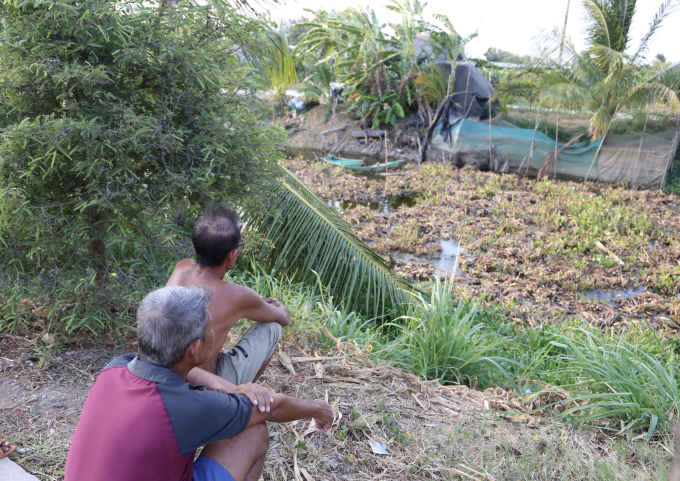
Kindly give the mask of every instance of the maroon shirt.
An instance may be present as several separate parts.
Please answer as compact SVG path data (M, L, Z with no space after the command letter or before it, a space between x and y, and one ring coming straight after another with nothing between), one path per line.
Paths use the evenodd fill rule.
M195 449L208 443L236 436L247 427L252 411L250 400L242 396L211 391L186 383L172 370L141 361L130 354L116 358L102 372L93 386L86 402L67 457L64 481L192 481Z

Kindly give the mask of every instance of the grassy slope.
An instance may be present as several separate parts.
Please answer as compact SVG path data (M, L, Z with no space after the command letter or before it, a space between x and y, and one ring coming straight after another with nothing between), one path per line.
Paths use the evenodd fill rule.
M347 376L333 377L331 367L326 363L325 379L318 379L312 363L296 364L297 375L293 376L276 360L265 374L268 387L294 395L316 398L327 397L344 414L341 422L331 437L314 434L300 442L290 428L272 425L271 449L265 472L265 480L281 479L282 468L287 479L293 479L294 460L315 479L372 479L381 475L396 479L415 478L456 479L454 470L463 465L491 475L496 479L667 479L669 436L662 435L649 444L644 439L632 440L633 433L613 437L594 429L584 429L576 423L561 423L558 415L549 412L537 423L527 424L526 419L482 414L480 408L465 408L461 417L442 416L422 407L401 385L402 379L389 370L385 389L379 381L354 384L346 382ZM106 336L90 347L46 347L35 334L25 333L25 337L1 335L4 381L0 389L4 400L12 396L12 408L0 412L2 434L30 452L12 457L44 480L62 479L63 463L87 390L86 386L114 354L134 350L129 337ZM242 275L239 280L255 288L263 295L273 295L292 308L292 328L284 331L282 349L292 356L325 355L337 356L336 344L323 333L324 326L337 338L354 346L348 360L360 368L364 362L359 358L368 357L379 363L386 356L382 349L389 341L370 324L352 313L344 313L310 287L289 282L279 282L263 273ZM511 343L510 331L503 333L494 328L488 336L507 335L503 348L506 355L513 349L530 357L529 348L538 348L522 337ZM385 443L393 456L387 457L374 455L366 444L369 437ZM291 426L298 436L306 429L307 423L298 423ZM40 359L29 366L28 356L35 356ZM493 319L474 317L492 326ZM478 365L479 373L489 366ZM11 369L5 359L13 359Z

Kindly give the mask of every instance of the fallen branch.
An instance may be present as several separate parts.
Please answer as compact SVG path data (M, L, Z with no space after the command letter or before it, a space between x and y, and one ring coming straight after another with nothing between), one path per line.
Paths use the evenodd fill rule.
M623 267L625 264L617 255L607 248L601 243L599 241L595 241L594 244L598 249L610 255L617 263L619 265Z
M320 135L325 135L336 132L340 131L344 131L347 127L347 125L333 129L321 132Z

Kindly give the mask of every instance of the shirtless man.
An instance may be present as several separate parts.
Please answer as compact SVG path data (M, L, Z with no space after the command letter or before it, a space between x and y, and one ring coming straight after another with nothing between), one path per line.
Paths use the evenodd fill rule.
M275 299L262 297L253 290L224 280L225 274L234 267L239 251L244 245L240 233L237 213L222 206L214 206L195 223L191 236L197 259L197 263L190 259L184 259L178 262L166 286L196 287L204 286L213 292L213 299L208 308L213 320L215 340L208 362L192 370L187 377L187 381L193 384L200 384L227 392L234 392L235 386L255 382L264 371L270 361L281 335L282 329L290 323L289 310ZM232 326L242 318L255 321L232 351L222 350L223 345ZM215 376L205 375L212 372L227 382L221 386L215 386Z

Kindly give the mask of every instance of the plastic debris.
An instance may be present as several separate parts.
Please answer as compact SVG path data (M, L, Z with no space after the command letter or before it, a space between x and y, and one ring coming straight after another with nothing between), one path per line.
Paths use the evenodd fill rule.
M369 438L368 442L371 448L375 454L389 455L390 454L385 445L381 442L370 439Z

